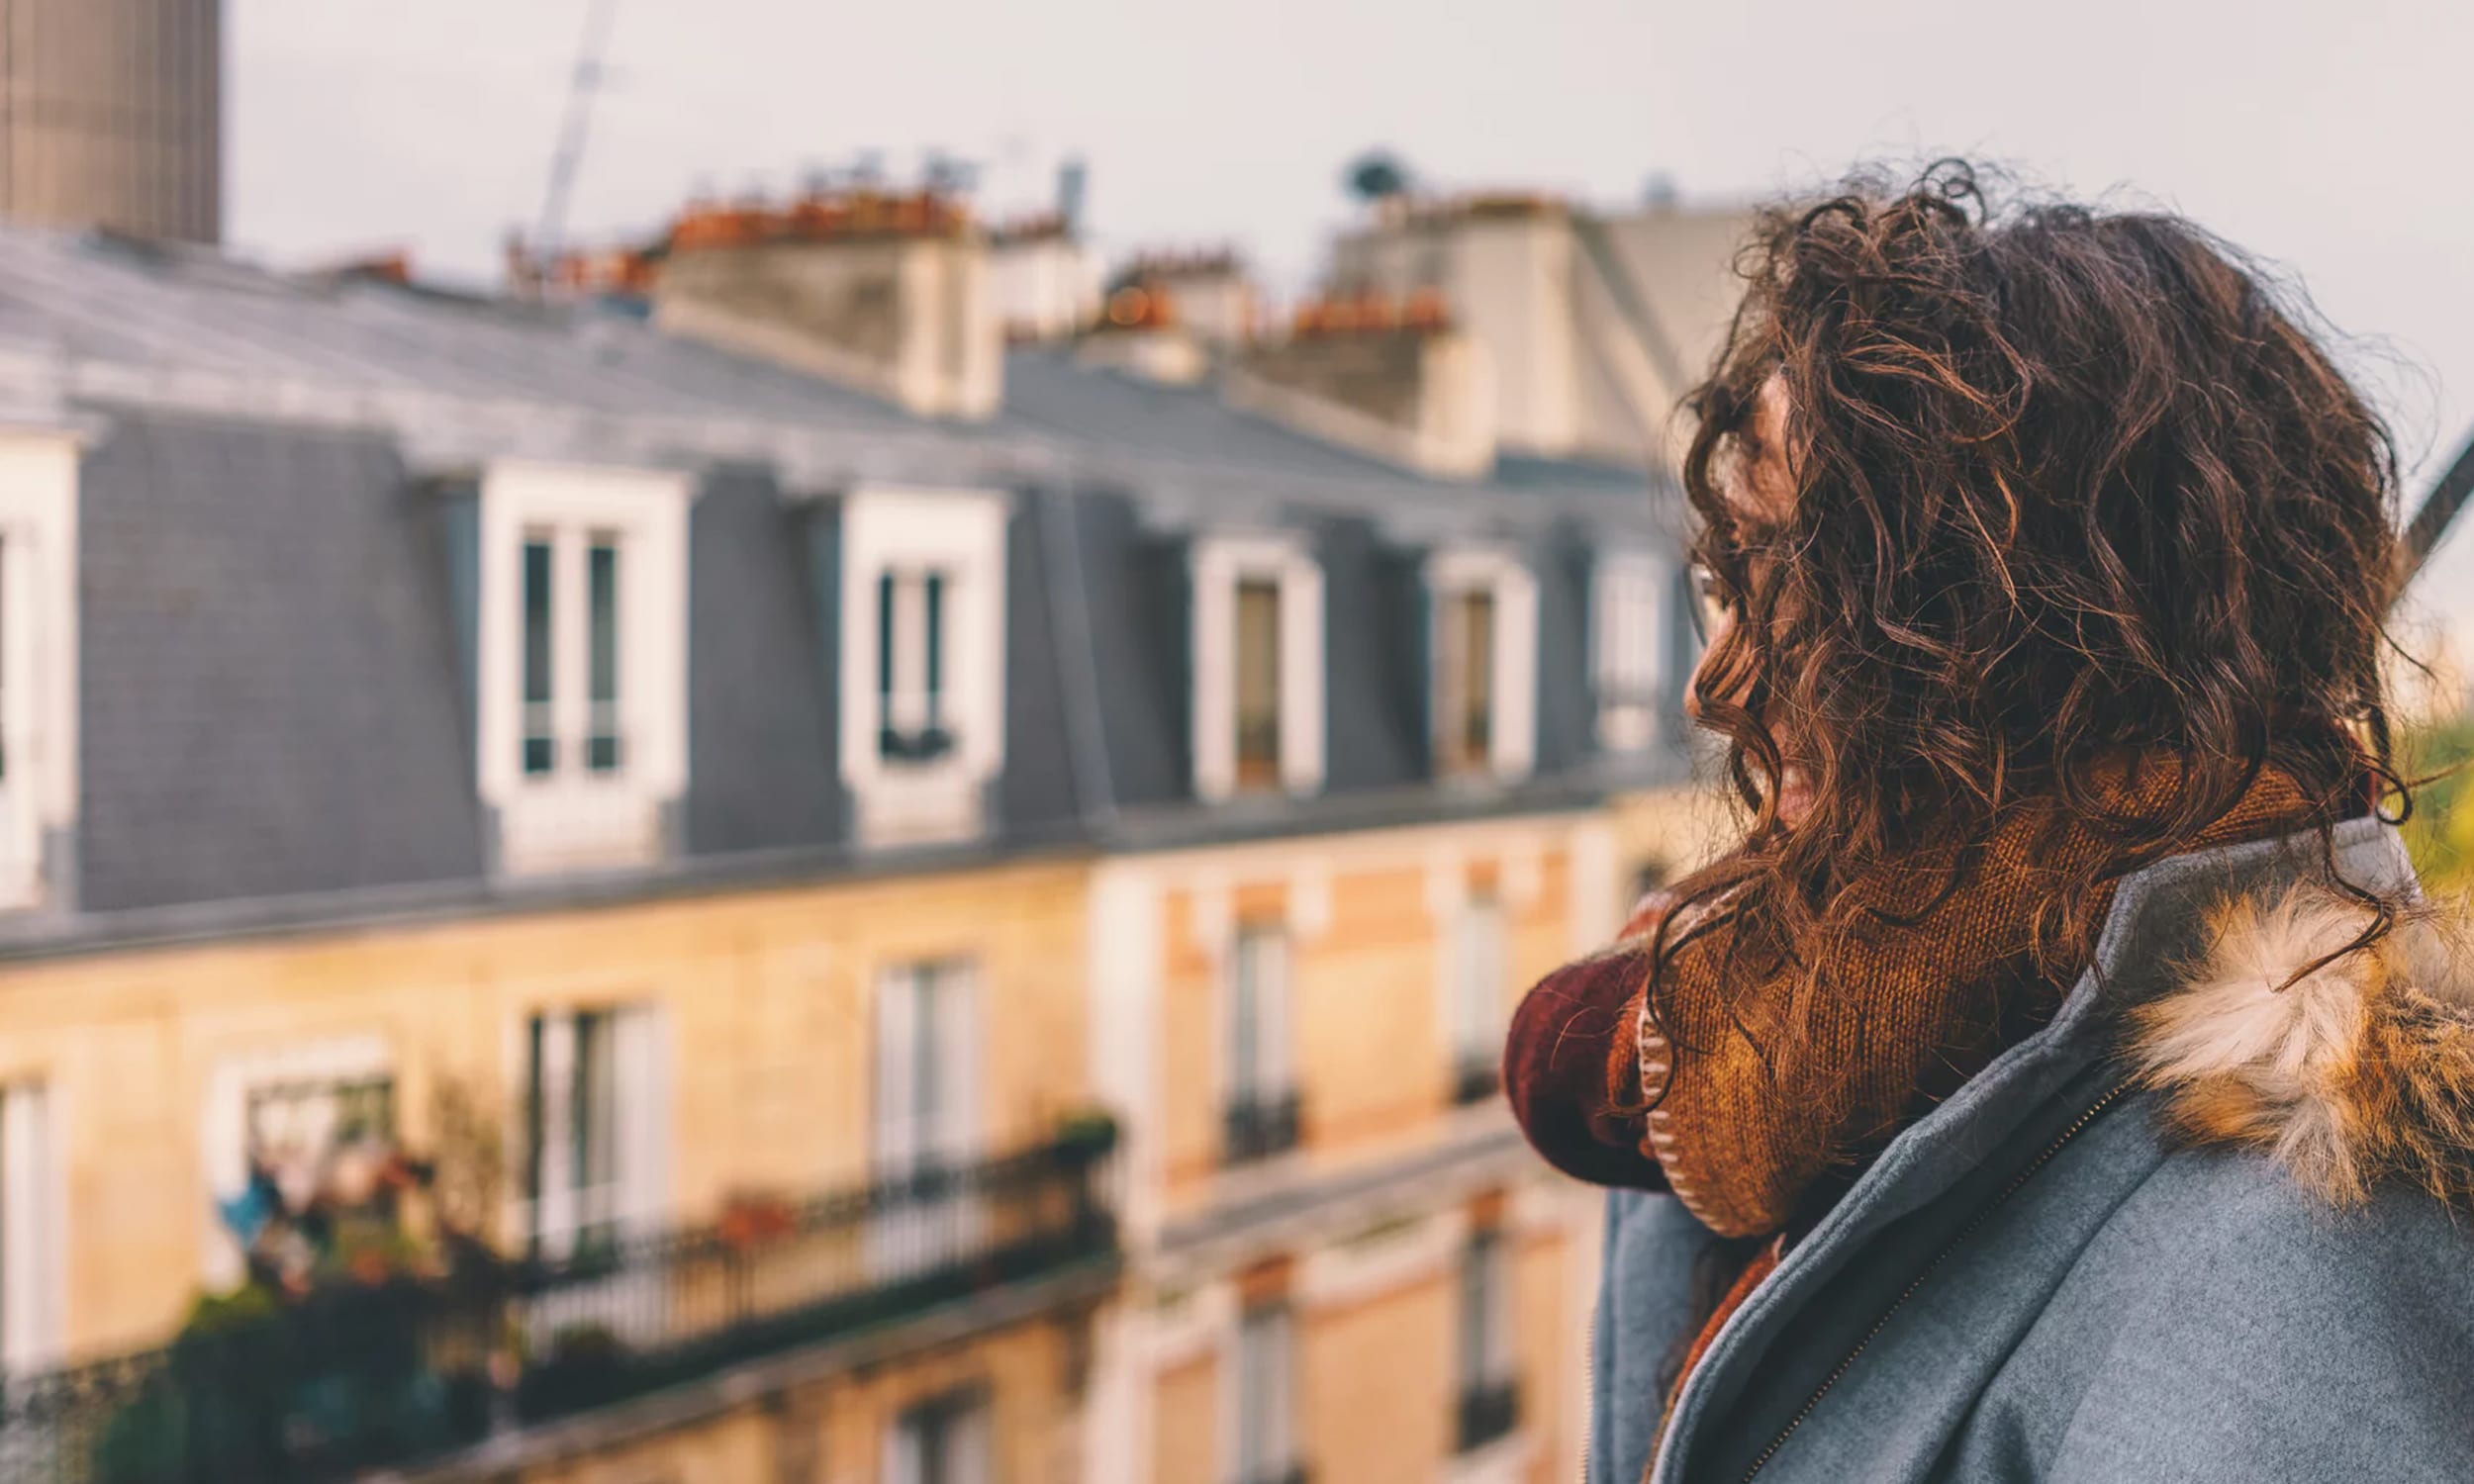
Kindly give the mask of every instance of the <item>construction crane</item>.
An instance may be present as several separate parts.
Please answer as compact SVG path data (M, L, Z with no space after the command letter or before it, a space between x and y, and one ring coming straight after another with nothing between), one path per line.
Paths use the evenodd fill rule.
M2428 493L2407 527L2404 540L2408 582L2435 551L2447 529L2474 493L2474 434L2470 434L2464 447Z
M561 248L569 200L588 139L593 103L605 80L603 62L618 8L618 0L590 0L567 106L551 164L535 243L536 260L547 270Z

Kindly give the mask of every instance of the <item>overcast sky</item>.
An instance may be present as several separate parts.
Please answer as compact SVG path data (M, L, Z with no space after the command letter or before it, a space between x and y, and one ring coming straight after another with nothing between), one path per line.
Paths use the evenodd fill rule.
M1347 217L1338 171L1362 147L1387 144L1438 185L1547 185L1609 202L1635 199L1652 173L1669 174L1688 199L1757 196L1824 178L1856 159L1954 149L2011 163L2053 187L2168 203L2300 275L2397 424L2409 460L2426 479L2474 422L2474 124L2462 82L2474 50L2474 5L2392 0L2303 5L2284 0L2078 0L2066 7L1978 0L1776 0L1763 6L1641 0L1273 0L1203 7L1145 0L619 0L609 64L570 217L570 238L599 239L655 226L693 189L789 188L805 169L875 148L900 172L932 147L983 164L983 204L997 210L1040 204L1063 154L1090 160L1092 224L1106 247L1233 239L1282 287L1306 280L1324 232ZM358 247L409 243L428 270L489 278L507 229L535 221L588 0L226 0L232 37L231 234L238 245L289 262ZM2474 537L2452 543L2448 572L2474 614Z

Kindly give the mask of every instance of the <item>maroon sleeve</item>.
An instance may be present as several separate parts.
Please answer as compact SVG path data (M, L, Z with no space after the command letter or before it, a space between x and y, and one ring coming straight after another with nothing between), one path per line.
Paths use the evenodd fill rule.
M1550 974L1531 989L1515 1012L1505 1051L1503 1076L1507 1099L1529 1142L1556 1169L1602 1186L1665 1189L1664 1171L1643 1150L1643 1122L1640 1114L1636 1031L1640 991L1647 979L1645 952L1636 945L1569 965Z

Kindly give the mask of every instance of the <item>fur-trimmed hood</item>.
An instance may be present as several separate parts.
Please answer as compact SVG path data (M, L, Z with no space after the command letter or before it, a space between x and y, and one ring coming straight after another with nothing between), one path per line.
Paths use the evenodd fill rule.
M2194 1143L2237 1144L2266 1150L2303 1184L2338 1206L2360 1206L2383 1181L2407 1181L2463 1210L2474 1210L2474 968L2464 914L2419 905L2369 948L2346 952L2373 920L2370 907L2324 886L2295 886L2278 898L2236 897L2210 915L2205 951L2176 987L2135 1013L2131 1055L2146 1081L2161 1092L2167 1120L2178 1135Z

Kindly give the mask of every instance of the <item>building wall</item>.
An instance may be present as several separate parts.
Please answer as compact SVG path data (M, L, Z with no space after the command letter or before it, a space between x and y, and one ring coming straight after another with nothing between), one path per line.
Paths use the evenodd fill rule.
M490 1128L509 1128L524 1017L560 1007L659 1005L668 1039L667 1208L688 1219L710 1214L726 1192L754 1187L794 1194L863 1179L869 1155L871 1005L879 973L904 964L962 958L980 966L984 1138L996 1149L1039 1140L1060 1115L1087 1105L1083 868L1038 864L978 872L718 895L347 933L328 933L13 965L0 970L0 1083L41 1080L53 1095L67 1177L65 1347L72 1354L156 1343L176 1323L230 1242L212 1224L204 1146L219 1069L274 1057L313 1068L326 1051L380 1047L395 1081L398 1133L417 1151L433 1138L443 1099L460 1094Z
M1157 1073L1132 1106L1156 1108L1154 1156L1166 1211L1189 1210L1208 1200L1220 1180L1228 954L1233 934L1248 922L1285 924L1289 939L1291 1050L1302 1106L1302 1151L1311 1161L1347 1162L1417 1145L1449 1112L1453 1065L1447 1019L1457 913L1469 895L1491 892L1506 913L1505 972L1499 988L1504 1015L1537 977L1604 937L1616 892L1609 882L1579 880L1575 862L1605 858L1594 840L1600 821L1558 816L1321 838L1312 848L1244 846L1121 865L1144 876L1156 901Z
M36 225L77 228L103 226L141 235L217 241L222 229L222 0L16 0L0 14L0 216Z
M1073 1484L1080 1476L1080 1363L1076 1342L1065 1325L1035 1324L989 1336L964 1348L938 1352L899 1365L823 1378L749 1399L708 1420L598 1447L522 1472L521 1484L885 1484L888 1438L906 1408L967 1389L987 1397L991 1477L1004 1484Z
M1458 1452L1460 1258L1471 1230L1469 1207L1456 1205L1407 1219L1389 1218L1346 1240L1262 1260L1295 1275L1285 1287L1295 1342L1291 1360L1292 1436L1311 1478L1429 1484L1447 1478L1481 1484L1565 1480L1579 1468L1588 1302L1594 1292L1596 1201L1563 1182L1540 1176L1495 1202L1507 1227L1512 1375L1521 1399L1512 1434L1465 1455ZM1231 1382L1244 1274L1230 1274L1193 1287L1127 1294L1123 1316L1145 1367L1141 1383L1147 1426L1136 1476L1153 1484L1229 1484Z

